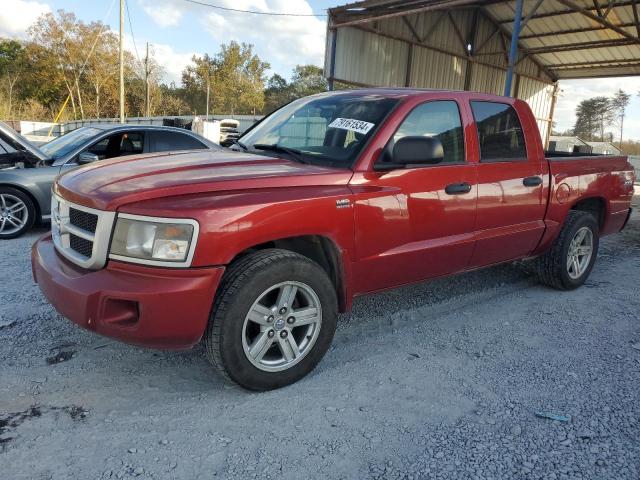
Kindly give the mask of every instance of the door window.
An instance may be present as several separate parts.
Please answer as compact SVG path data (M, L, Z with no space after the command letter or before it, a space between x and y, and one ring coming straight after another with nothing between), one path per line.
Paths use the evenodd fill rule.
M156 131L152 134L154 135L155 144L154 151L157 152L173 151L188 150L203 149L207 148L204 144L190 135L177 132L165 131Z
M527 160L526 149L522 127L516 112L513 107L507 104L492 102L472 101L471 105L478 132L481 162L492 162L522 160Z
M95 143L87 149L88 152L96 154L100 160L129 155L143 153L144 149L144 132L128 132L126 133L119 133L111 135Z
M427 136L439 139L442 144L444 153L444 160L436 165L464 163L465 159L464 152L464 138L459 109L457 103L453 101L433 101L419 105L409 113L396 132L393 139L394 143L404 137L411 136Z

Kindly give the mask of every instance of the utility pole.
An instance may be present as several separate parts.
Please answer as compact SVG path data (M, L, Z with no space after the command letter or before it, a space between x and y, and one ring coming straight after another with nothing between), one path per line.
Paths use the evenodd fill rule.
M149 44L147 41L146 45L145 68L145 115L148 119L150 116L150 100L149 77Z
M120 122L125 124L125 107L124 84L124 24L125 0L120 0L120 18L119 41L119 71L120 93Z
M208 122L209 118L209 114L210 94L210 68L208 65L207 72L207 82L206 103L206 119Z

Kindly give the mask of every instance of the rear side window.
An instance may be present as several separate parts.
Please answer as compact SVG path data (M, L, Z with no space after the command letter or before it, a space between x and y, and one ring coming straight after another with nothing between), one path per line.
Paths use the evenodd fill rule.
M523 160L527 159L525 142L521 124L515 110L510 105L501 103L478 101L472 101L471 105L478 132L481 162L488 162Z
M444 160L436 165L456 163L464 163L465 159L464 152L464 139L459 109L457 103L453 101L431 101L418 106L409 113L393 137L394 143L406 136L429 136L439 139L442 143L444 154Z
M155 152L176 151L184 150L201 149L207 148L203 143L194 138L189 135L176 132L165 132L157 131L153 133L155 142Z

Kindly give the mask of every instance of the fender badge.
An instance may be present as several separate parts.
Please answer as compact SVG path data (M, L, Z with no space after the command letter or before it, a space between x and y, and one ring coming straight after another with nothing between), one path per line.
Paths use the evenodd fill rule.
M350 206L350 200L348 199L338 199L340 200L336 200L336 206L338 209L351 207Z

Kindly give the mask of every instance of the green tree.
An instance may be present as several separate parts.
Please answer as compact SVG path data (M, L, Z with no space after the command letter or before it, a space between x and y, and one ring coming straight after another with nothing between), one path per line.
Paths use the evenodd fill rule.
M619 89L614 95L611 100L611 106L616 122L619 127L620 131L619 143L619 147L622 148L623 136L623 131L624 121L626 114L626 110L629 104L632 96L621 89Z
M23 74L26 69L27 64L27 60L24 47L20 42L13 40L0 40L0 76L6 89L8 101L6 115L11 116L13 107L15 87L16 83Z
M324 78L322 68L312 65L297 65L292 72L291 82L287 82L283 77L278 74L274 74L269 80L265 92L265 113L269 113L295 99L314 94L323 92L328 90L328 81Z
M200 56L193 56L191 64L186 67L182 75L182 84L186 98L196 112L203 113L206 109L206 91L210 88L210 110L225 113L253 113L257 111L261 111L264 106L264 95L265 73L270 66L253 53L253 45L232 41L228 44L223 44L219 53L212 57L207 54Z
M296 97L301 97L318 93L324 92L328 90L328 83L324 76L322 68L312 65L298 65L294 68L291 81Z

